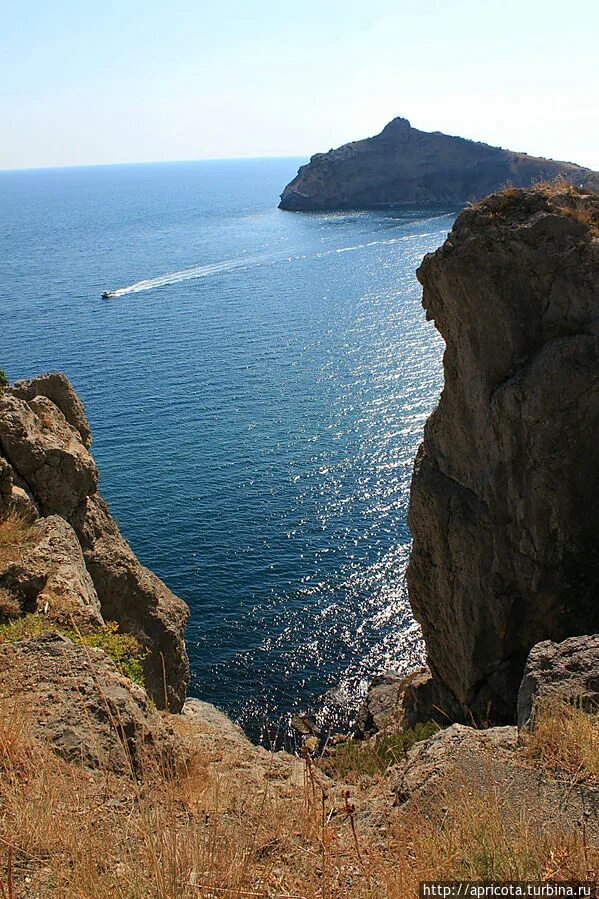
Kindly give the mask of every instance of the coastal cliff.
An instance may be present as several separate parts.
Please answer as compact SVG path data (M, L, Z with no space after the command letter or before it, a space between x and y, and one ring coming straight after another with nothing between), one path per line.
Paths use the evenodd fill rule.
M599 173L571 163L538 158L438 132L427 133L413 128L405 118L394 118L377 136L345 144L339 148L314 155L308 164L301 167L297 175L284 189L279 206L283 210L306 211L369 209L402 206L460 207L470 200L482 197L509 183L516 187L526 187L535 182L561 177L574 184L586 185L596 190L599 186Z
M425 258L419 270L424 309L445 340L444 369L445 382L439 405L428 421L415 464L408 515L414 544L407 574L412 608L422 627L432 676L439 690L436 700L450 720L505 723L515 721L516 698L528 653L535 643L599 631L598 600L599 478L594 447L599 426L599 197L559 185L529 190L505 190L462 212L443 246Z
M142 649L145 686L157 707L178 711L183 705L190 674L183 634L188 612L186 605L137 560L118 529L98 491L98 473L90 451L91 437L83 407L68 380L61 373L50 373L0 390L0 512L12 512L21 524L12 551L5 551L0 571L0 585L7 603L21 614L42 612L49 621L84 629L110 621L138 640Z

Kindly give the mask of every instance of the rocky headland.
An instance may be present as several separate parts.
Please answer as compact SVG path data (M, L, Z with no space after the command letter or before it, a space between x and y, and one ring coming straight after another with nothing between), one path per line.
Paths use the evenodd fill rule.
M407 119L398 117L389 122L379 135L349 143L325 153L315 154L286 187L281 196L280 209L294 211L315 211L386 208L404 206L458 208L468 202L482 197L508 184L518 187L527 187L533 183L561 177L571 183L599 190L599 173L572 163L540 158L437 132L424 132L412 127Z
M300 757L252 745L239 728L211 705L186 697L188 666L184 640L187 606L135 558L101 498L85 412L68 379L56 372L0 388L0 892L10 898L195 899L200 896L406 899L417 895L420 880L592 879L599 863L599 640L596 596L599 480L593 443L599 421L599 196L560 184L502 191L461 213L444 245L422 262L423 307L446 341L444 394L428 423L415 464L409 514L414 543L408 574L410 601L425 638L429 667L402 679L383 675L372 684L352 738L321 739L306 720Z

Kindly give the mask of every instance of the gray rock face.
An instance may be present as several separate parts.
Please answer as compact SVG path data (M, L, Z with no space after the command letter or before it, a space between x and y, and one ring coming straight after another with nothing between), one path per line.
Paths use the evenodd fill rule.
M397 803L402 803L414 799L420 800L431 798L451 782L454 769L458 768L473 757L478 760L492 755L496 764L509 760L518 746L518 735L517 728L513 726L500 727L478 730L458 724L454 724L425 740L416 744L409 750L405 764L399 766L391 787Z
M150 693L159 708L167 708L173 712L179 711L183 704L189 679L189 665L183 637L188 611L186 604L172 593L158 577L141 565L120 533L104 502L97 493L85 499L72 517L72 522L80 540L87 566L97 591L104 617L109 620L116 620L124 631L135 634L148 651L144 666L145 682Z
M297 211L372 208L404 205L456 207L495 191L508 182L518 187L562 176L573 183L599 188L599 174L576 164L533 157L438 132L428 133L412 128L406 119L396 117L375 137L350 143L329 152L316 154L283 191L279 208Z
M32 524L15 558L0 562L0 587L8 590L19 602L22 613L41 611L51 620L68 627L76 626L85 630L104 624L97 593L91 577L86 567L79 541L72 527L61 516L53 515Z
M595 591L599 573L599 472L593 450L599 427L599 196L538 189L500 193L461 213L443 247L426 258L417 274L424 287L423 305L447 343L444 358L445 383L439 406L429 419L413 472L409 518L414 541L408 576L411 606L423 629L430 670L456 707L456 720L498 723L514 722L518 689L528 652L537 642L599 630L599 611Z
M54 600L59 582L73 588L74 607L119 623L121 629L136 636L149 652L144 663L148 690L159 708L168 705L171 711L180 711L190 675L183 634L188 612L187 606L154 575L140 564L123 538L97 491L98 473L88 449L91 439L83 408L72 387L62 374L50 373L4 390L0 396L0 505L19 503L34 516L39 511L46 521L53 521L45 558L39 545L34 558L28 557L19 573L13 568L7 579L27 586L25 607L38 606L42 590L33 598L34 584L53 584ZM76 534L91 581L73 574L80 561L74 561L75 548L65 544ZM50 565L53 550L62 574L43 577L43 565ZM61 534L54 516L58 516L65 521ZM67 575L66 557L71 558L71 573Z
M367 696L359 709L354 729L354 737L363 738L382 731L389 727L397 729L401 726L403 717L403 695L405 691L406 679L401 677L389 674L375 677L369 685Z
M559 643L545 641L534 646L529 655L518 695L518 727L528 727L533 720L535 708L539 701L553 696L579 704L584 710L596 712L599 708L599 634L594 635L573 637Z
M57 634L50 633L26 642L0 645L0 690L5 697L24 704L26 718L35 736L49 743L64 758L93 768L100 767L122 773L131 773L142 765L143 745L157 745L161 737L161 724L158 716L150 711L145 691L120 674L110 659L102 650L76 645Z
M60 409L45 396L37 396L28 401L16 397L9 389L0 394L0 445L5 456L36 498L43 515L58 514L69 516L86 495L96 491L98 477L95 465L77 430L69 424Z
M91 442L91 434L85 414L84 407L72 386L64 374L60 372L50 372L31 379L18 381L13 386L11 390L13 395L28 401L40 396L44 396L53 402L60 410L69 424L78 431L83 445L89 449Z

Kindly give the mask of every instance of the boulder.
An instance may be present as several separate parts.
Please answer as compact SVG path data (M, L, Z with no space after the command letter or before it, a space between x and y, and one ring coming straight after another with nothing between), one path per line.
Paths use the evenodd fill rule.
M125 541L97 490L98 474L88 449L91 439L82 405L64 374L51 373L26 381L20 381L0 394L0 447L5 461L0 472L0 484L5 496L12 476L12 505L23 509L32 517L40 513L44 516L59 515L74 528L105 620L116 620L123 631L134 634L148 651L144 664L147 687L157 707L180 711L189 679L189 667L183 636L188 613L187 606L154 575L140 564ZM75 607L87 591L76 592ZM27 602L32 602L30 589Z
M528 652L536 643L599 630L596 584L599 577L599 472L592 448L599 428L599 197L560 186L504 191L461 213L444 245L424 260L418 272L427 316L445 338L444 387L439 405L428 420L413 472L409 513L413 544L407 575L410 601L425 638L429 666L456 720L485 725L514 723L518 690Z
M522 728L527 727L534 722L535 709L540 701L554 697L575 703L587 711L596 713L599 709L599 634L568 638L560 643L545 641L534 646L528 657L518 696L518 726Z
M87 631L104 624L97 594L91 577L86 567L79 541L72 527L61 516L53 515L35 522L26 530L22 542L13 558L0 563L0 585L18 599L21 613L40 612L50 620L67 627L77 627Z
M84 446L89 449L91 442L91 434L85 414L84 407L71 384L64 374L60 372L49 372L27 380L22 380L15 382L11 389L13 395L28 401L40 396L48 398L60 409L68 423L77 430Z
M399 765L392 778L391 786L397 805L409 800L428 801L439 796L454 779L454 771L468 769L481 773L489 757L501 765L514 760L514 753L518 745L518 732L516 727L508 726L479 730L459 724L453 724L424 741L418 742L408 751L405 763Z
M57 514L68 517L85 497L96 490L98 478L96 467L78 432L67 420L60 409L50 400L43 396L35 397L29 401L18 398L9 389L0 394L0 445L11 466L31 491L44 515Z
M454 700L447 705L448 697L431 674L428 668L422 668L409 675L401 677L393 674L381 675L374 678L369 687L367 695L358 712L354 729L354 737L363 738L388 730L394 731L412 728L418 723L434 722L441 727L452 721L456 712Z
M4 706L19 706L34 737L48 743L63 758L94 768L100 768L122 774L134 774L144 765L144 747L159 748L162 737L162 726L159 716L150 710L145 691L120 674L113 662L102 650L76 645L58 634L50 633L28 641L0 645L0 691Z

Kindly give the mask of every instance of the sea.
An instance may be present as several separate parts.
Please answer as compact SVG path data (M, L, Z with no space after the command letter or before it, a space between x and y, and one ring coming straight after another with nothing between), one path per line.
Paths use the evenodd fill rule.
M372 677L390 671L405 673L423 662L423 645L408 604L405 576L410 547L407 511L412 465L426 419L437 402L442 383L442 340L425 317L415 272L424 255L441 245L455 218L455 210L424 210L293 213L277 210L278 194L305 160L288 158L145 164L0 172L0 365L12 380L56 369L66 372L84 403L92 430L102 493L136 555L188 603L191 613L186 636L192 671L190 693L225 710L257 740L286 731L291 715L309 711L337 728L348 727Z

